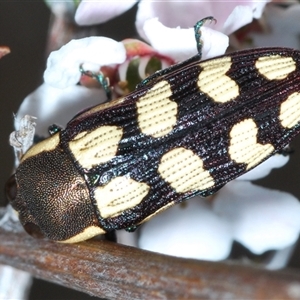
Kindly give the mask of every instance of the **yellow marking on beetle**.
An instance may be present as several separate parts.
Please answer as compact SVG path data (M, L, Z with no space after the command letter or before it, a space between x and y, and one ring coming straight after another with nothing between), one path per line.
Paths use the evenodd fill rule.
M256 62L255 65L259 73L265 77L270 80L278 80L286 78L289 74L296 70L296 64L292 57L284 57L280 55L270 55L272 56L267 56L259 57Z
M83 168L89 169L102 163L106 162L114 157L115 157L118 147L120 141L123 133L122 129L116 126L102 126L89 132L85 131L78 134L73 140L69 142L69 146L71 151L75 158L78 162Z
M199 156L193 153L193 151L181 147L172 150L163 155L159 164L158 171L164 180L166 180L178 193L182 193L190 191L199 190L203 190L213 186L214 184L214 180L208 171L203 168L203 162Z
M138 122L141 132L156 138L161 137L171 132L176 123L177 119L177 103L169 99L172 94L170 84L166 81L161 81L153 86L146 94L138 99L136 103L137 107L138 118Z
M300 93L296 92L292 94L281 104L279 118L283 127L287 128L291 128L298 124L300 120Z
M164 206L160 208L152 214L148 216L143 220L139 223L139 225L145 222L146 222L156 215L165 210L171 207L176 203L173 202L171 202L169 203Z
M58 146L60 141L60 137L59 133L57 133L52 136L44 140L33 146L25 153L21 159L21 163L25 160L38 154L44 152L52 151L53 150Z
M221 103L225 103L239 96L239 88L236 82L226 75L226 73L230 68L232 63L230 57L225 57L218 59L211 60L199 64L203 69L199 75L198 80L198 86L201 91L205 93L210 97L216 102Z
M107 232L101 228L97 226L89 226L82 231L84 232L79 233L72 237L66 240L62 241L58 241L58 242L63 243L75 243L89 239L90 239L95 236L100 234L104 234Z
M113 179L106 185L101 187L97 187L94 192L94 196L97 202L97 206L99 210L101 216L104 218L114 217L120 215L124 211L132 208L139 204L148 193L150 188L146 183L138 182L128 177L124 176L120 176Z
M230 157L238 163L243 163L247 164L247 170L255 166L265 159L266 156L274 151L274 147L270 144L265 144L265 145L257 143L257 137L258 129L256 123L251 119L246 119L234 125L230 132L230 142L229 151Z
M88 132L84 131L78 134L74 137L73 137L72 141L76 141L79 140L87 134L87 133Z

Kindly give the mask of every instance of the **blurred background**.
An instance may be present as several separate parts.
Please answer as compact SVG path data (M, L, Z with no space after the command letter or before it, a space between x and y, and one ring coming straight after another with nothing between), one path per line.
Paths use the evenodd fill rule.
M0 99L1 103L0 116L1 131L0 136L1 169L0 176L0 185L3 187L13 168L13 152L8 142L9 135L13 130L13 114L16 113L20 104L24 98L41 84L47 56L45 51L47 43L47 37L50 18L50 11L44 2L40 1L23 2L13 1L0 1L0 45L7 46L11 49L11 53L0 60ZM261 185L284 191L291 193L300 199L300 184L299 180L300 172L300 137L298 137L291 146L296 151L291 157L289 162L285 167L273 171L271 175L264 179L259 181ZM117 40L135 36L134 19L136 7L134 8L110 22L97 26L97 33L100 35L109 36ZM35 280L33 287L30 293L30 299L90 299L91 297L68 289L39 280ZM300 267L299 259L300 258L299 244L288 266L296 269ZM5 203L3 194L1 198L1 205Z

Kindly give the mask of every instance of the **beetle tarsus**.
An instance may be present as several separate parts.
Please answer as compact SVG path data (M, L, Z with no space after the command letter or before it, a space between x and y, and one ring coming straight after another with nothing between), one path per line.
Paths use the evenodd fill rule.
M93 78L98 81L106 93L107 99L109 102L112 98L112 94L110 86L110 82L108 77L104 77L106 76L100 71L97 73L96 73L89 71L83 69L82 65L80 65L80 71L82 74L90 77Z
M210 16L205 18L204 18L197 22L194 27L195 34L195 38L198 52L199 56L200 54L200 59L202 55L203 41L201 39L201 28L207 21L212 22L213 20L216 24L216 19L214 17Z

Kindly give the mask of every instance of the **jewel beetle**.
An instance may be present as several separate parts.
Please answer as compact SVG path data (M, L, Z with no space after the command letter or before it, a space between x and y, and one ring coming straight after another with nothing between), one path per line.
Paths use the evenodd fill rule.
M207 196L213 194L228 182L250 170L284 148L300 131L300 51L286 48L267 48L244 50L201 61L201 43L199 30L206 18L198 22L195 27L195 34L199 52L196 56L148 77L129 95L88 109L77 115L61 130L53 130L50 137L31 147L24 155L14 175L16 194L10 201L26 231L35 237L43 237L62 242L76 242L117 229L133 229L164 209L196 195Z

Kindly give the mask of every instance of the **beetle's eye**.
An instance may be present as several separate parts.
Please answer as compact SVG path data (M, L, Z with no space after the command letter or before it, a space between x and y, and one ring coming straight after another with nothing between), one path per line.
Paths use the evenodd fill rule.
M33 223L29 222L27 223L23 226L24 228L27 233L35 238L39 238L40 239L45 238L45 237L44 233L40 230L40 227Z
M7 181L5 185L5 195L6 199L10 202L14 201L16 199L17 191L17 186L15 178L15 174L13 174Z

